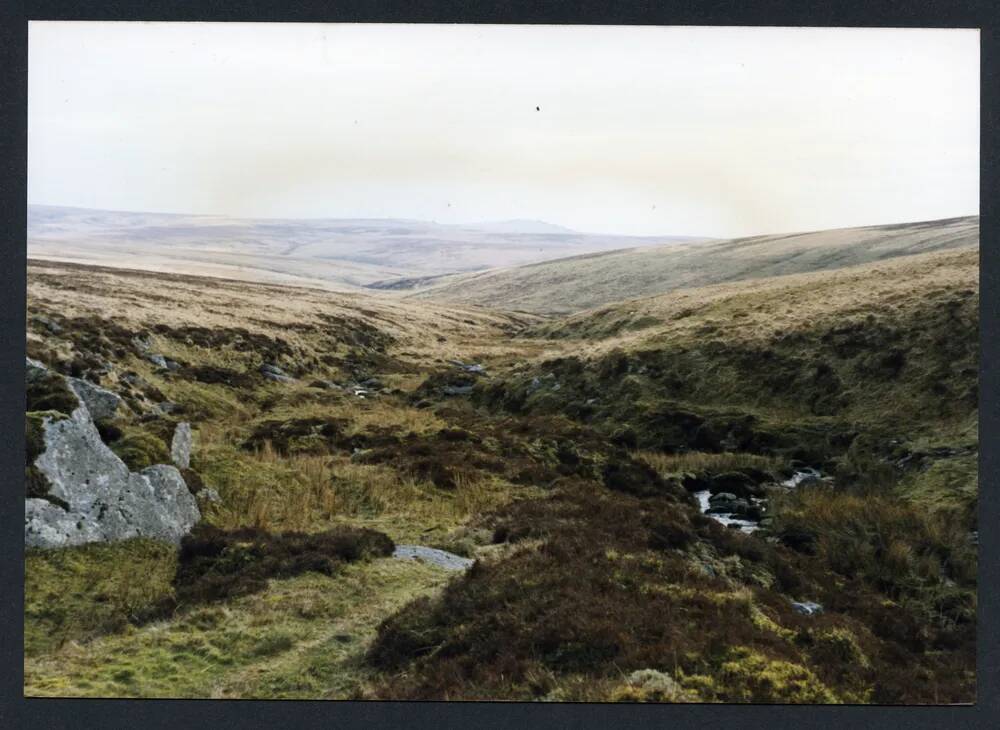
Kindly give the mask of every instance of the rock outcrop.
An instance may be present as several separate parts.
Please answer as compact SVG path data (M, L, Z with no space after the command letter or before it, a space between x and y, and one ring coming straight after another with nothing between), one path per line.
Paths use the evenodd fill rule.
M77 388L73 388L79 399L79 405L66 419L54 414L42 414L44 449L34 462L33 467L47 482L49 499L33 497L25 499L25 542L28 547L53 548L99 541L115 541L136 537L145 537L177 543L200 518L200 512L178 469L170 465L155 465L134 473L102 442L85 399ZM97 402L104 404L111 402L102 396Z
M67 383L74 393L86 406L90 416L94 421L113 418L117 413L122 403L122 398L113 392L84 380L77 378L66 378Z
M175 466L182 469L186 469L190 468L190 461L193 437L190 424L186 422L181 422L176 426L171 443L171 459Z

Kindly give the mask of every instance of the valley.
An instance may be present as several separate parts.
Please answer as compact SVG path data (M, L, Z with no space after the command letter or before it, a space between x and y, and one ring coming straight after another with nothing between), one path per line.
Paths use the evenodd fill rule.
M144 538L27 552L24 693L33 696L200 697L923 704L975 702L978 412L978 225L964 220L857 231L632 249L468 275L437 288L344 291L31 259L28 272L27 356L54 375L28 391L29 421L61 412L59 376L78 378L119 394L124 404L111 420L95 424L107 446L134 472L166 459L177 424L190 423L194 436L185 482L197 500L202 520L178 547ZM441 563L407 559L415 547L447 552Z

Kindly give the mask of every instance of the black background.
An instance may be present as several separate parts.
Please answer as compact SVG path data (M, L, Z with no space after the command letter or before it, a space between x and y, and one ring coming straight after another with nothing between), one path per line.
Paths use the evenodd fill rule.
M0 288L0 491L0 728L172 728L317 727L416 728L545 727L852 728L859 727L932 728L1000 727L1000 661L998 657L1000 521L997 498L997 475L1000 470L1000 399L996 363L1000 357L997 327L1000 249L997 245L997 165L996 126L1000 61L997 2L849 0L834 2L717 0L706 2L596 2L589 0L534 2L403 0L328 2L301 0L295 2L214 0L203 2L168 0L83 2L68 0L0 2L0 219L3 235L3 281ZM78 20L509 23L905 27L981 28L981 194L980 537L978 701L975 707L877 707L569 704L159 700L71 700L23 698L23 453L27 112L27 21L32 20Z

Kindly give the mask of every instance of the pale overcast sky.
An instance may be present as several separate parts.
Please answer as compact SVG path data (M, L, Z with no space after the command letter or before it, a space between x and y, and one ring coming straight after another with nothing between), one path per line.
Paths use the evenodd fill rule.
M979 37L975 30L824 29L31 22L29 34L29 202L111 209L225 214L247 217L396 217L458 222L538 218L587 232L729 236L920 220L978 213L979 99Z

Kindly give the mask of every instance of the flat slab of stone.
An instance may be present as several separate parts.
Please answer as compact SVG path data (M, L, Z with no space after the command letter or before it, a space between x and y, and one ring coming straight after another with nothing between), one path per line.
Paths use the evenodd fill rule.
M457 571L467 569L474 563L473 559L467 558L438 549L415 545L397 545L393 554L394 559L413 560L428 563L449 570Z

